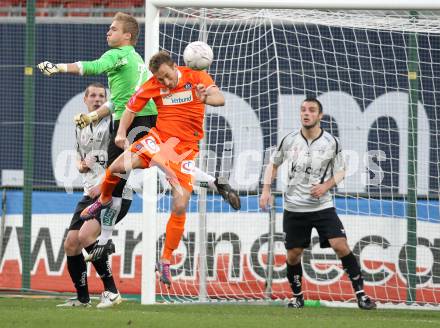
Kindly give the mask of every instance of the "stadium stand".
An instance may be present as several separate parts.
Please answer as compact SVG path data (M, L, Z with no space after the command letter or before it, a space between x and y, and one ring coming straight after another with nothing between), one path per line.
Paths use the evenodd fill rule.
M143 16L143 12L144 0L106 0L102 1L94 0L37 0L36 3L36 17L43 17L63 16L74 17L87 17L91 16L98 17L112 17L117 11L123 11L134 15L135 16ZM2 0L0 3L0 17L21 16L25 16L26 12L26 0Z

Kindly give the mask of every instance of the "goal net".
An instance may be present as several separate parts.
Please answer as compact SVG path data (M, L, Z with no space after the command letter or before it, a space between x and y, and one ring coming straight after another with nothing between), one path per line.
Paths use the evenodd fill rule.
M282 193L287 183L287 167L282 167L275 186L274 229L270 229L270 214L259 211L258 202L264 168L271 152L284 135L300 127L299 108L306 96L315 96L323 103L324 115L321 126L341 140L348 168L346 180L334 191L336 208L345 227L349 244L361 264L367 294L380 302L411 302L435 304L440 300L440 236L438 191L439 185L438 118L440 58L440 12L307 10L160 8L159 47L168 51L183 66L182 54L186 44L203 39L214 49L215 61L208 70L226 97L226 106L219 108L207 107L205 124L206 136L202 145L200 166L205 167L209 174L225 177L241 193L242 209L236 213L214 192L197 189L191 201L183 238L174 255L172 266L173 285L169 290L157 281L157 300L164 301L284 299L292 295L287 281L282 228ZM310 248L306 249L303 259L305 299L345 301L354 299L353 291L339 260L331 249L320 249L318 235L314 230ZM157 228L157 255L161 252L171 202L164 185L165 190L158 203Z
M258 207L263 172L270 155L283 136L299 127L299 107L305 96L316 96L324 106L323 128L339 138L348 164L347 178L333 191L337 211L345 227L349 244L361 264L367 293L380 302L434 304L440 302L439 123L438 112L440 81L440 11L408 11L237 9L160 8L156 48L152 46L149 7L153 0L146 2L147 12L141 6L126 8L103 7L102 3L78 1L74 9L57 6L37 8L34 57L35 64L45 60L61 63L98 59L107 49L105 36L115 11L122 10L135 15L142 24L146 18L136 49L146 59L159 48L167 50L179 64L183 64L182 52L189 41L204 40L213 48L215 59L209 71L225 95L226 105L220 108L208 107L205 123L206 134L201 146L199 166L209 173L225 179L241 193L241 211L233 211L217 193L197 186L190 202L184 235L172 261L172 289L165 288L154 275L154 264L161 252L170 208L170 192L163 177L159 176L157 193L141 199L140 192L135 196L129 213L117 226L112 238L116 245L112 266L117 287L124 296L134 295L150 302L177 302L282 300L292 296L286 275L282 226L283 192L287 183L288 167L282 167L273 188L275 199L271 212L261 212ZM105 76L83 77L62 74L48 78L35 71L35 110L33 119L24 113L32 98L25 90L23 78L26 26L23 7L0 8L0 30L11 47L0 53L0 91L3 106L0 111L2 210L0 221L0 291L28 289L61 292L75 292L67 268L63 244L76 204L82 197L82 183L76 167L75 131L72 121L73 115L86 110L83 100L86 86L94 82L107 83ZM307 300L348 301L354 298L350 283L332 250L319 248L318 235L313 231L311 247L305 250L303 259L305 296ZM93 294L102 292L102 284L93 267L88 268L89 291ZM32 184L32 199L24 198L23 183ZM133 185L141 191L142 173L133 176ZM146 195L156 184L149 183L143 190ZM31 177L22 174L30 167L34 169ZM23 130L34 129L23 141ZM152 270L141 270L146 262ZM29 275L28 283L24 283L23 274Z

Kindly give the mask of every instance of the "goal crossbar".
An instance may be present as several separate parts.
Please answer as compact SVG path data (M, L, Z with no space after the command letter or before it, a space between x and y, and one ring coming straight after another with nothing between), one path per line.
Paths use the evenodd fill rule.
M420 0L416 2L412 0L403 0L392 2L388 2L380 0L359 1L345 0L335 0L331 1L325 0L277 0L273 1L261 0L247 0L239 1L233 0L213 1L191 0L152 0L146 2L157 7L164 7L169 6L186 8L191 7L216 8L261 8L284 9L361 9L365 10L369 9L394 10L428 10L440 9L440 2L435 0Z

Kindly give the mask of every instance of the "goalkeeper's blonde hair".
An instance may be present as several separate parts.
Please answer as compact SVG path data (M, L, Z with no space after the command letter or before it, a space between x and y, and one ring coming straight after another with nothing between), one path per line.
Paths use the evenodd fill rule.
M130 33L131 35L130 41L133 46L137 43L139 35L139 25L136 19L132 16L128 14L120 12L119 12L113 17L113 21L117 21L122 23L123 25L123 33Z

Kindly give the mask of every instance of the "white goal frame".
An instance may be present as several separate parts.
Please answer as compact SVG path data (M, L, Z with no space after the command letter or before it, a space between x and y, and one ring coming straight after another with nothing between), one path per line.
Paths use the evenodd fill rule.
M234 0L211 1L190 0L145 0L145 62L148 63L149 58L159 50L159 8L167 7L186 8L192 7L207 8L240 8L261 9L265 8L278 9L337 9L360 10L440 10L440 1L436 0L401 0L394 2L388 2L381 0L363 0L359 1L345 0L245 0L238 1ZM157 169L146 170L144 185L149 186L143 190L144 217L142 221L142 228L143 242L141 300L142 304L153 304L157 301L155 295L156 277L154 270L156 258L156 240L154 234L156 227L155 221L157 214L156 206L149 206L157 200ZM154 188L149 187L154 185Z

